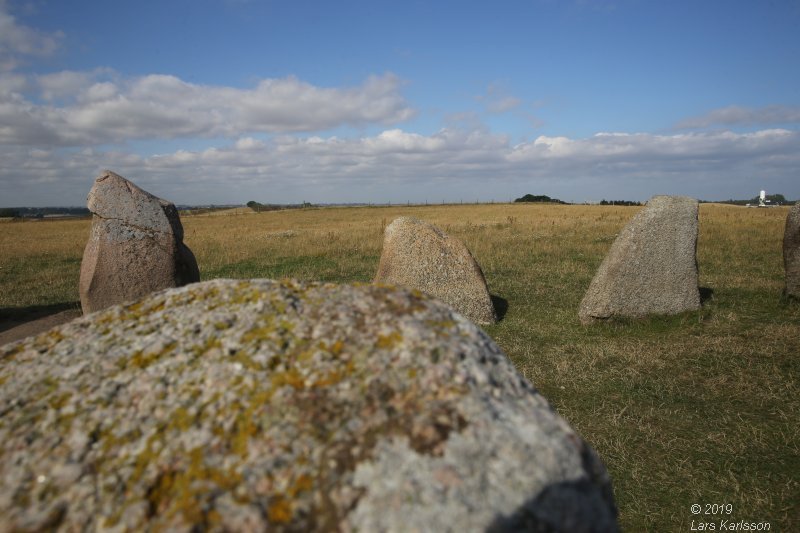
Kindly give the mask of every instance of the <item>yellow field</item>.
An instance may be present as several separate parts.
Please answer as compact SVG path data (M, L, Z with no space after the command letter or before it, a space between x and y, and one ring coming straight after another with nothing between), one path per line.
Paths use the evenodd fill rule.
M218 278L216 274L247 262L264 267L264 272L250 272L255 276L266 275L285 258L329 258L320 277L340 281L369 281L378 265L384 227L398 216L409 215L425 219L463 240L480 262L492 286L492 273L516 269L521 258L533 253L547 258L560 275L590 275L620 229L638 209L627 207L494 204L490 205L308 209L253 213L248 207L182 218L186 243L197 257L203 279ZM4 224L0 233L0 308L77 300L77 279L81 257L91 223L85 219ZM757 287L772 292L782 289L781 237L787 209L753 209L711 204L701 205L701 229L698 249L701 283L712 288L723 280L727 286ZM319 278L319 266L302 264L289 274L306 280ZM542 265L530 264L531 269L540 270ZM754 267L761 275L752 277Z
M628 207L498 204L490 205L307 209L253 213L243 209L182 218L186 244L196 253L203 280L221 277L290 277L342 282L371 280L378 266L383 228L399 215L410 215L427 220L464 241L483 268L491 293L508 302L505 316L498 324L485 328L522 371L599 452L612 474L622 527L628 530L690 530L692 503L733 503L736 520L771 520L772 530L800 530L800 357L800 305L782 300L783 272L781 245L787 208L756 209L710 204L701 205L698 253L701 286L712 296L700 311L677 316L583 327L577 319L578 304L618 231L639 209ZM91 223L85 220L0 224L0 312L7 315L26 307L77 301L80 261Z

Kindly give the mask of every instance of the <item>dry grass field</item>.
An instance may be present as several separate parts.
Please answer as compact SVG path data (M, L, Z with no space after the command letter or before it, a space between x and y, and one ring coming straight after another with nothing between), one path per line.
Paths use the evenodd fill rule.
M245 210L184 217L185 241L197 256L203 278L291 277L339 282L370 281L378 265L384 227L400 214L424 218L464 241L482 266L492 293L504 301L505 315L498 324L485 328L519 368L598 451L611 473L624 531L689 531L693 523L725 520L770 524L772 531L800 531L800 304L782 299L783 275L781 247L786 208L755 209L709 204L701 205L698 255L701 285L708 297L701 311L675 316L581 327L577 315L578 304L617 233L638 210L629 206L489 205L311 209L249 213ZM86 220L0 224L0 315L10 316L30 307L76 305L79 265L91 222ZM691 504L731 504L731 514L712 516L691 513Z

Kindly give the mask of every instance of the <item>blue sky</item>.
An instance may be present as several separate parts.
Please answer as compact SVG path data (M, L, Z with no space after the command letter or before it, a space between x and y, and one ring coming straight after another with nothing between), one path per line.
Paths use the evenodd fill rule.
M794 0L750 1L541 0L489 2L283 2L260 0L192 0L117 2L0 0L0 206L43 205L83 205L94 176L104 167L117 171L151 192L180 204L267 202L372 202L508 200L530 192L578 202L607 198L644 200L654 194L683 194L709 200L754 197L761 189L800 199L800 3Z

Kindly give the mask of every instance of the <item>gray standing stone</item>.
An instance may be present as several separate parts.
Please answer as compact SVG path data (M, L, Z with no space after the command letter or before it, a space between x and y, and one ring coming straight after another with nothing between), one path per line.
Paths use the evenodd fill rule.
M800 298L800 202L797 202L790 210L787 216L784 235L783 248L783 252L785 272L785 292L787 296L795 298Z
M117 304L137 299L154 291L199 281L200 277L196 260L190 249L183 242L183 230L177 209L172 203L158 198L143 190L124 178L110 171L105 171L96 179L88 197L88 208L93 214L91 233L82 258L79 291L83 313L89 313Z
M371 285L353 286L262 280L216 280L162 291L133 304L116 306L0 349L0 515L9 530L64 530L191 531L412 531L617 531L616 514L609 477L597 455L517 371L491 339L471 322L442 303L421 293Z
M700 308L696 251L698 228L698 201L692 198L677 196L654 196L620 233L598 270L580 305L579 316L584 324L617 316L638 317L654 314L675 314Z
M406 288L419 290L440 299L478 324L492 324L498 320L482 270L469 251L461 241L444 233L438 228L428 223L412 217L399 217L386 227L381 258L374 282L397 285Z

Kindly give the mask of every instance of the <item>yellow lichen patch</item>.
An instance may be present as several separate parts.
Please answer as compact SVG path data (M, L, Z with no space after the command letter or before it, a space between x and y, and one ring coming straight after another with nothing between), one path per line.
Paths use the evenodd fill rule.
M440 332L444 332L455 327L456 323L451 320L425 320L425 325Z
M394 331L388 335L379 334L376 343L376 347L383 349L393 348L396 344L402 340L402 336L398 331Z
M295 357L297 363L306 363L312 360L314 356L318 352L312 349L307 349L305 350L300 350Z
M417 289L413 289L409 292L416 298L424 298L424 293Z
M281 329L282 333L283 332L289 333L293 331L295 327L295 324L285 319L282 319L279 325ZM279 311L282 313L283 311L284 310Z
M338 340L331 346L330 351L332 354L337 356L341 354L342 350L343 350L344 344L341 340Z
M50 393L58 389L59 385L58 381L49 375L45 377L40 381L40 386L45 390L45 394Z
M59 342L65 338L63 334L62 334L59 330L55 329L50 331L46 334L47 339L51 341L55 344L55 343Z
M260 301L264 298L263 292L256 288L249 282L244 281L237 284L236 289L232 297L233 302L241 304L256 303Z
M173 351L177 346L177 342L173 341L159 349L146 353L139 349L128 358L120 358L116 364L120 369L124 369L130 366L140 369L144 369L151 365L167 353Z
M231 360L239 363L244 367L251 370L262 370L262 366L255 361L243 350L238 350L231 356Z
M124 309L132 314L140 314L142 307L142 303L141 301L130 304L124 307Z
M25 347L23 344L19 344L3 354L0 358L0 360L5 361L9 361L13 360L16 355L24 351Z
M230 447L232 452L242 457L246 457L248 452L248 445L250 438L257 434L259 430L259 426L255 420L255 412L268 402L272 395L272 390L259 390L254 393L250 399L249 404L245 409L237 409L232 431L229 436Z
M254 328L244 333L241 338L241 342L246 343L262 340L271 336L276 330L275 326L271 322L259 327Z
M297 368L292 367L284 372L276 372L269 377L273 388L278 388L288 384L295 389L303 389L305 380L299 372Z
M61 409L68 402L72 395L71 393L67 392L61 394L50 399L49 406L54 409Z
M180 431L184 431L190 428L194 423L194 417L190 415L185 407L178 407L172 414L170 422L170 426Z
M202 346L198 345L194 345L191 349L193 354L197 357L201 356L216 348L221 348L221 343L219 339L215 337L209 337Z
M131 432L119 437L115 435L113 431L107 430L101 432L98 440L101 444L103 454L108 454L113 450L119 446L139 439L142 434L140 429L136 428L131 431Z
M290 493L293 497L302 492L307 491L313 488L313 479L309 476L305 474L301 474L295 481L294 486L290 489Z
M217 510L211 509L206 515L206 522L210 528L215 529L220 529L219 527L222 523L222 516Z
M204 511L205 503L209 493L208 484L213 484L224 490L230 490L240 483L241 478L236 472L223 472L217 469L209 468L203 460L204 452L199 446L188 451L188 464L182 467L168 467L160 472L154 484L148 492L147 499L151 509L170 517L181 514L186 523L194 525L203 523L206 519Z
M271 523L288 523L292 517L292 512L290 504L287 500L281 497L277 497L268 507L268 518Z
M159 453L154 450L154 444L160 437L160 430L149 437L146 443L145 448L136 458L134 464L134 470L131 476L131 482L138 483L148 466L158 457Z
M286 311L286 304L284 300L280 298L271 298L270 302L273 312L273 314L278 315L284 314Z
M94 318L93 322L96 326L109 325L113 324L117 322L117 318L111 313L107 312L99 317ZM132 305L138 305L137 303Z
M249 441L251 437L255 435L257 431L257 427L249 416L244 415L237 417L230 440L231 452L242 457L247 457Z
M268 508L268 518L271 523L287 523L291 521L293 517L293 507L292 503L300 493L311 490L314 486L313 479L308 474L300 474L286 491L285 495L281 495L274 497Z
M323 377L313 382L312 387L323 387L333 385L339 383L343 378L348 377L352 374L355 366L353 361L351 360L347 362L344 368L334 370Z
M127 362L127 364L131 365L137 368L142 369L147 368L151 364L158 358L158 354L152 353L145 355L140 349L131 356ZM122 364L126 364L123 360Z

